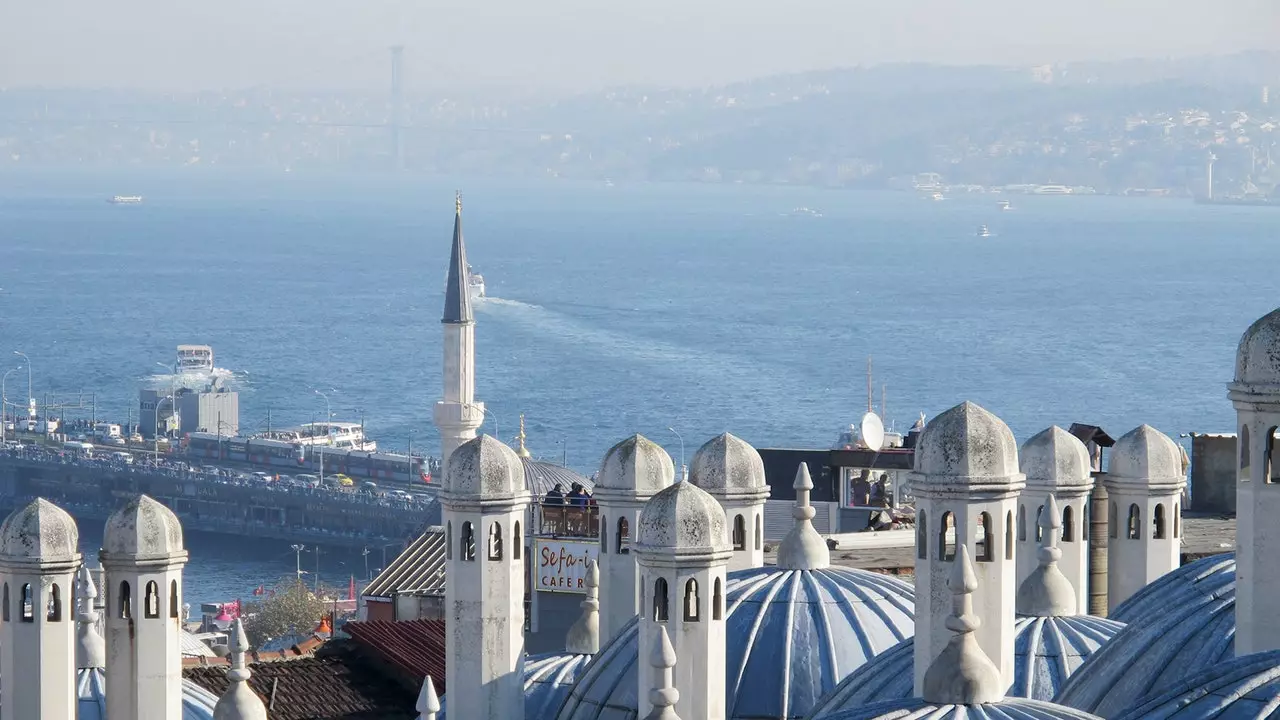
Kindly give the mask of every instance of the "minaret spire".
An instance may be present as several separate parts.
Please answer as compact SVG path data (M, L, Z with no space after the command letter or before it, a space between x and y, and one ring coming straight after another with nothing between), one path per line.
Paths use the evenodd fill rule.
M526 458L532 457L526 446L525 417L522 412L519 416L519 433L517 436L518 446L516 452L518 456Z
M442 709L432 679L429 675L425 677L415 708L419 714L418 720L436 720L437 713Z
M455 203L456 210L451 253L446 289L446 296L442 323L470 323L474 321L469 294L469 266L467 261L461 225L462 202L460 193L457 193Z
M476 431L483 423L485 410L483 404L475 401L475 325L469 290L469 270L461 227L461 197L459 193L455 200L455 220L451 254L445 291L445 304L442 319L443 348L442 397L435 405L433 414L441 439L442 479L447 483L449 459L453 451L476 436Z

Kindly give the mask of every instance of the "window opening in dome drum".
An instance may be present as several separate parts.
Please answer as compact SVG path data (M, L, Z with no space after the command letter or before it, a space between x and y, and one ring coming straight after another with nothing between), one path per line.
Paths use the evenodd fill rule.
M1180 538L1180 507L1178 503L1175 503L1173 507L1173 538Z
M1083 542L1089 541L1090 517L1090 498L1086 498L1086 499L1082 506L1081 540Z
M32 587L29 583L22 586L22 609L21 622L34 622L34 617Z
M917 555L918 559L927 559L928 554L927 552L928 540L927 519L926 512L922 509L918 512L917 523Z
M523 556L523 537L521 531L521 525L519 521L515 521L513 529L513 559L517 560L521 560Z
M951 511L945 511L941 517L939 533L939 558L945 561L950 561L955 559L955 545L956 539L955 534L955 525Z
M1141 539L1141 530L1140 509L1137 504L1131 504L1128 515L1128 539L1135 540Z
M664 622L668 621L668 587L665 578L656 578L654 585L653 608L653 621Z
M732 537L733 547L734 551L741 551L746 549L746 535L744 518L740 513L734 516Z
M1006 518L1005 535L1005 560L1014 560L1014 545L1013 512L1008 510Z
M503 554L503 549L502 545L503 541L502 531L500 523L494 522L491 525L488 535L488 542L487 559L490 561L501 561Z
M761 513L757 513L755 519L755 526L754 549L757 550L761 550L763 543L763 518Z
M1064 542L1074 542L1074 526L1073 509L1070 504L1066 504L1063 509L1062 516L1062 533L1061 540Z
M608 527L607 516L602 514L600 518L599 541L601 554L608 554Z
M473 527L471 521L465 521L462 526L459 551L461 561L474 561L475 557L475 547Z
M3 622L10 622L10 596L9 585L6 581L3 586L2 609L2 618Z
M1246 425L1241 428L1239 436L1239 448L1240 452L1239 465L1240 470L1239 477L1240 481L1249 481L1251 461L1250 444L1249 427Z
M686 582L683 606L683 619L687 622L696 622L700 620L700 600L698 593L697 580L691 578Z
M49 599L46 610L46 620L49 622L57 622L61 620L62 610L62 606L60 594L60 589L57 583L53 583L50 587L50 592Z
M716 578L714 582L713 605L713 620L721 620L723 612L723 605L722 582L720 578Z
M1265 482L1269 484L1276 482L1276 478L1272 476L1276 469L1276 465L1273 461L1273 453L1275 445L1275 435L1277 428L1273 426L1266 431L1266 458L1265 467Z
M178 587L176 580L172 580L170 585L169 598L169 617L175 619L179 618L179 606L178 602L179 598Z
M1020 541L1026 541L1027 537L1026 528L1026 520L1025 505L1020 504L1017 509L1018 539Z
M144 617L148 619L154 619L160 617L158 587L155 581L149 581L145 587L144 602Z
M1157 504L1154 509L1153 516L1153 539L1165 539L1165 521L1164 508L1163 504Z
M1109 534L1111 538L1119 538L1119 519L1117 503L1113 501L1110 504L1108 521L1109 529Z
M451 560L453 557L453 546L452 525L449 521L446 526L446 560Z
M626 517L619 517L617 525L616 544L617 554L629 554L629 523Z
M979 521L981 526L981 537L976 554L978 562L990 562L994 560L995 555L993 531L993 523L990 514L986 512L982 512L979 517Z

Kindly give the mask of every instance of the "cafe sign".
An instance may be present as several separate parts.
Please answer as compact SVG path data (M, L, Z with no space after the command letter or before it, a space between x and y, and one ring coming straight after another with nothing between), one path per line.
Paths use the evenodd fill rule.
M578 541L535 538L535 563L533 568L537 590L541 591L582 594L586 594L587 561L598 561L598 543L591 541Z

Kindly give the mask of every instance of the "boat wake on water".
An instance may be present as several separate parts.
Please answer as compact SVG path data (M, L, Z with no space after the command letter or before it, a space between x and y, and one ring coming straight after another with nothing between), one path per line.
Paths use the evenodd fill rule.
M490 307L508 307L539 310L544 308L542 306L530 303L491 296L487 296L474 303L473 307L480 310Z

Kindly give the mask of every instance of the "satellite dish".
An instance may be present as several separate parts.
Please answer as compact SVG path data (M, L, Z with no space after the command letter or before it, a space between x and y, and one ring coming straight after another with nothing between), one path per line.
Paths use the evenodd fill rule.
M860 424L860 433L863 444L870 450L877 452L882 449L885 439L885 433L883 423L879 417L873 412L868 412L863 417Z

